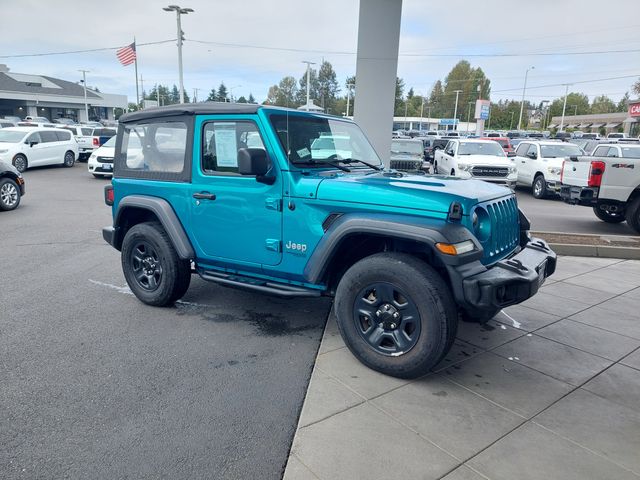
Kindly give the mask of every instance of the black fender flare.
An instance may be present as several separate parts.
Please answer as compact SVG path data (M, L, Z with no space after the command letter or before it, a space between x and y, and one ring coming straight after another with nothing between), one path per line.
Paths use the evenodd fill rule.
M119 232L123 214L129 208L143 209L152 212L158 219L167 233L180 259L191 259L195 258L195 253L190 241L181 223L172 207L166 200L157 197L137 195L130 195L122 199L118 204L117 210L114 216L114 227L116 232ZM124 235L116 233L116 238L114 238L115 247L120 249Z
M304 270L305 281L312 283L320 282L333 259L334 254L341 242L351 235L358 234L368 234L376 236L414 241L423 244L432 251L444 264L455 265L471 262L482 258L483 250L481 245L468 229L457 223L451 223L441 219L424 219L398 214L365 214L350 213L340 215L330 226L314 250ZM435 243L457 243L466 240L472 240L476 246L476 250L459 256L453 256L442 254L435 247Z

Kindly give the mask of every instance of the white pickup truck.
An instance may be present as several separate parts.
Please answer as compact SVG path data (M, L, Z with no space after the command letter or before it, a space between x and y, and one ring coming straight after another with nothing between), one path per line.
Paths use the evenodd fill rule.
M630 227L640 234L640 145L622 144L601 144L593 151L593 156L573 157L564 161L561 174L561 198L568 203L592 207L595 214L599 219L609 223L619 223L626 220Z
M92 133L94 129L92 127L76 125L67 125L59 127L71 131L77 141L79 150L79 160L84 160L88 158L96 147L98 146L94 145Z

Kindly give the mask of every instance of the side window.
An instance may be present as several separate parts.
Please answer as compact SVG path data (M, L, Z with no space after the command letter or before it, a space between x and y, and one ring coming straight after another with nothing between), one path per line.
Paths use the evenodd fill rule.
M35 132L30 135L29 135L25 141L25 143L29 144L33 142L37 143L41 143L43 141L42 140L39 133L37 132Z
M59 141L56 132L50 131L41 131L40 133L41 141L44 143L48 143L55 142Z
M525 156L529 145L525 143L521 143L517 148L516 150L516 154L519 156Z
M254 148L265 149L261 136L255 123L251 121L213 121L205 124L203 130L201 168L205 174L238 175L238 151L243 148Z
M120 159L126 170L133 171L177 174L184 171L187 146L187 125L182 122L167 122L163 123L151 123L125 126L121 148Z
M605 156L607 153L609 149L609 147L604 146L600 146L596 148L593 153L593 156Z
M615 158L619 157L618 148L616 147L610 147L607 154L607 157L615 157Z
M92 129L88 128L81 128L81 134L84 136L90 136L92 132Z
M71 139L71 133L67 131L63 131L62 130L55 132L56 137L57 135L58 141L70 141Z
M528 149L527 151L527 155L534 154L537 156L538 156L537 146L533 144L531 144Z

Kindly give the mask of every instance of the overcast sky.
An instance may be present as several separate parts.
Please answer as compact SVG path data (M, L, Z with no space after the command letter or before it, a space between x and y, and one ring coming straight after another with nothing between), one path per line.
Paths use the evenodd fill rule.
M425 0L404 0L398 73L418 93L428 93L436 80L443 78L457 61L464 58L483 69L492 82L492 100L520 97L525 69L535 66L529 77L527 98L534 101L556 98L564 94L564 86L534 88L538 86L629 76L640 77L640 0L498 0L448 2ZM185 88L190 96L197 87L201 99L222 81L238 96L252 93L258 101L264 101L269 87L286 75L301 76L304 72L303 60L319 62L324 58L333 64L342 88L347 76L355 73L359 0L180 0L181 7L192 7L196 12L182 17L185 35L184 60ZM78 1L0 0L0 11L3 26L0 56L120 46L131 42L135 34L138 44L176 38L175 14L161 9L173 1L140 0ZM21 58L0 58L13 72L42 74L73 81L82 78L77 69L88 69L87 83L105 92L127 94L131 100L135 100L135 78L133 66L121 67L113 51L100 52ZM155 83L177 84L177 50L174 43L138 47L139 69L146 91ZM576 84L569 90L586 92L591 97L605 93L617 101L629 89L635 78L622 78L614 80ZM555 53L631 49L637 52L563 56ZM469 54L520 54L533 52L555 54L547 56L470 57ZM221 43L303 50L289 51L220 45ZM193 41L215 42L219 45L199 43Z

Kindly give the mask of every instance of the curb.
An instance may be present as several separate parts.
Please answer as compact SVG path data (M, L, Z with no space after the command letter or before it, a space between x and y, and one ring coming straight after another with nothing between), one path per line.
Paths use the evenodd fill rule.
M576 243L560 243L548 242L551 248L559 255L590 257L615 258L629 260L640 260L640 248L636 247L624 246L591 245ZM531 232L533 236L538 236L545 239L545 234L554 235L561 235L569 237L574 235L578 237L611 237L630 238L626 236L596 234L576 234L560 232Z

